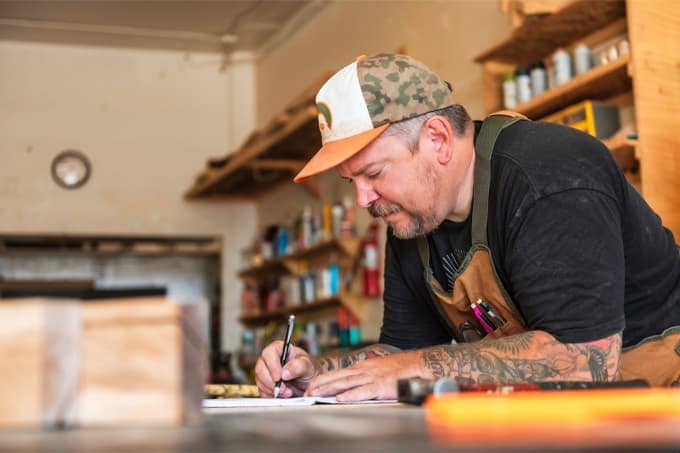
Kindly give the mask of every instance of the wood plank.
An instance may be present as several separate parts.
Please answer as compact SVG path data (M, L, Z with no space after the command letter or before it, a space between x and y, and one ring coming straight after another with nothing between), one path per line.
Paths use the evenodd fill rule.
M680 17L677 0L657 0L653 1L629 0L628 5L629 31L633 59L635 103L641 162L641 177L644 197L660 216L664 224L674 233L677 242L680 238L680 136L677 132L680 119L680 55L678 43L680 43Z
M307 162L303 160L283 159L257 159L245 164L251 168L265 170L284 170L289 171L292 173L298 173Z
M307 303L302 303L298 305L285 307L274 311L265 312L257 315L243 315L238 320L247 327L254 327L266 325L270 322L282 322L291 314L307 319L330 309L334 309L343 306L347 308L361 321L364 319L364 313L363 304L371 302L355 294L343 292L327 298L320 299Z
M517 9L524 15L552 14L565 6L569 2L564 0L517 0Z
M625 5L623 1L606 1L575 0L568 3L553 14L544 17L536 21L532 21L516 29L511 36L494 47L483 52L476 57L473 61L480 63L491 60L515 64L524 64L545 58L557 48L570 45L575 41L605 26L618 19L625 17Z
M199 182L195 183L193 187L188 190L185 195L186 198L196 198L201 196L221 180L228 178L229 175L246 164L253 159L267 151L270 147L284 140L304 124L313 119L317 119L317 113L315 105L298 111L283 127L273 134L265 136L246 147L234 155L224 167L217 170L209 177Z

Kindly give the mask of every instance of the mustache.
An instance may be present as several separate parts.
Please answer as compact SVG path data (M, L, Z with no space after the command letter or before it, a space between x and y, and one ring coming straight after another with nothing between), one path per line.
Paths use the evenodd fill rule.
M402 211L403 207L396 203L389 203L385 205L381 205L377 202L373 202L367 209L370 215L375 218L381 217L398 212Z

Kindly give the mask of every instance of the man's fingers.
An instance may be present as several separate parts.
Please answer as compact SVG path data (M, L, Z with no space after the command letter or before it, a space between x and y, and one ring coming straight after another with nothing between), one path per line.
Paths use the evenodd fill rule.
M261 397L269 397L273 396L273 386L269 385L262 380L259 375L256 375L255 380L257 386Z
M276 358L278 350L279 356L283 343L280 341L275 341L263 350L255 365L256 383L262 396L269 396L273 395L274 383L280 378L281 368L279 360L281 358Z
M339 370L341 371L324 374L325 379L315 379L310 382L306 394L312 396L334 396L356 387L369 383L371 379L369 375L362 373L348 373L343 370ZM330 374L336 375L328 379Z
M314 371L313 366L309 359L306 356L293 358L283 367L281 378L288 381L296 379L309 380L313 375Z
M277 340L268 345L262 352L260 358L264 363L270 375L270 379L274 382L278 381L281 377L280 374L281 372L280 357L283 347L283 341Z
M379 399L379 388L374 384L370 384L366 385L362 385L336 395L337 401L342 402L354 402L375 399Z

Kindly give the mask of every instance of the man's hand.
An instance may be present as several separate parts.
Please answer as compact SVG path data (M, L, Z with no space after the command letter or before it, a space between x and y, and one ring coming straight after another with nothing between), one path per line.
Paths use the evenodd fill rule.
M280 388L280 397L288 398L303 395L310 381L322 371L317 360L302 349L291 345L288 354L286 365L282 368L280 364L280 359L283 348L283 341L274 341L263 350L255 365L256 383L262 397L273 397L275 383L280 379L284 379Z
M403 352L356 362L351 366L322 374L314 378L307 387L306 396L336 396L338 401L346 402L376 399L397 399L397 380L417 376L420 362L420 355L416 352Z

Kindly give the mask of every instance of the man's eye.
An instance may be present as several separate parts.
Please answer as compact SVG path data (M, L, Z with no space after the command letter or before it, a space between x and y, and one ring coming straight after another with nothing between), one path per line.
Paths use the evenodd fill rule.
M367 174L367 177L370 179L374 179L378 177L381 174L382 170L381 170Z

